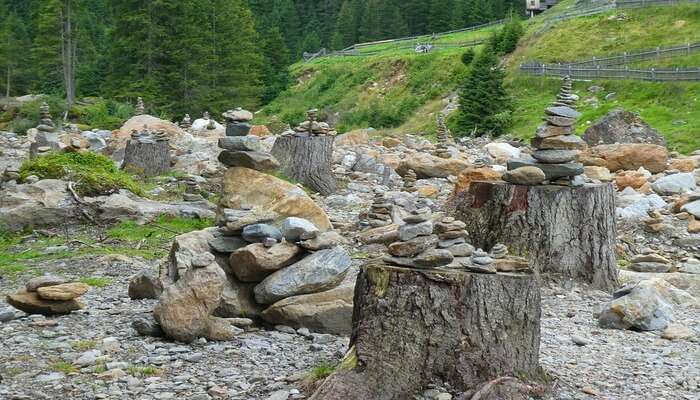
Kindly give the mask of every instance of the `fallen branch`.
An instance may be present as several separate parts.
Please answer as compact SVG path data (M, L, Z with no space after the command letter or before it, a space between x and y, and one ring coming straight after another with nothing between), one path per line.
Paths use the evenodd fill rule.
M95 220L82 206L89 206L76 192L73 187L73 183L74 182L70 181L67 183L67 187L75 201L78 203L78 207L82 215L87 219L94 224L98 224Z

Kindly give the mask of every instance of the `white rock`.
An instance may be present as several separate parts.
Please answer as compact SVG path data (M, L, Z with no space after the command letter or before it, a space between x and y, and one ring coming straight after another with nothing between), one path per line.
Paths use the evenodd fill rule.
M695 176L691 173L679 173L660 178L652 184L652 189L656 192L663 195L679 194L691 191L696 188Z
M493 157L497 159L502 159L519 158L521 153L520 150L507 143L494 142L496 143L490 143L485 146L486 151Z

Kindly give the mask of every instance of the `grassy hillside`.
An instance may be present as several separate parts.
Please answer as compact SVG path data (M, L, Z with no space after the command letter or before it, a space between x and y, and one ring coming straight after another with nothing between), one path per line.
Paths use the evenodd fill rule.
M386 45L375 45L371 51L381 50L380 54L364 57L328 58L294 65L291 72L299 81L261 112L262 120L278 119L293 124L302 120L306 109L316 106L334 121L341 132L356 128L375 127L381 133L424 133L430 136L434 131L434 115L444 106L443 99L456 91L467 69L459 60L464 49L449 49L427 54L415 54L409 49L398 50ZM547 62L568 61L690 42L700 42L700 5L681 6L612 11L605 14L568 20L547 28L541 19L527 21L527 31L518 48L506 61L508 72L507 87L516 104L515 123L511 131L514 136L526 138L533 136L544 108L554 99L559 87L559 80L530 77L517 73L520 62L536 60ZM673 148L685 153L700 149L700 83L657 83L634 81L599 81L591 82L576 82L574 88L581 97L580 110L584 113L577 130L582 134L588 124L597 120L616 107L622 107L635 112L666 136ZM700 67L700 55L694 55L640 63L635 67ZM450 43L470 41L488 36L494 28L486 30L451 35L441 39ZM545 14L555 14L570 6L568 1ZM596 94L587 91L591 85L603 86L604 90ZM606 100L606 95L615 92L613 98Z

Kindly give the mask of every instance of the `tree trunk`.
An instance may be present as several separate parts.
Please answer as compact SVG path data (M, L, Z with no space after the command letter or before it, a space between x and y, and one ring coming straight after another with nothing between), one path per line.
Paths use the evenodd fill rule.
M322 384L310 400L407 400L431 383L447 382L456 390L464 392L474 388L482 382L504 376L541 377L538 363L540 340L540 295L536 276L521 274L477 274L459 270L417 270L377 264L364 266L358 276L355 290L351 350L333 375Z
M122 169L129 171L129 172L143 176L153 176L162 175L170 171L170 151L168 141L157 141L141 142L137 140L129 140L126 147Z
M336 192L336 181L332 169L332 160L334 136L306 136L286 135L277 138L271 152L274 157L279 161L285 174L315 191L325 196Z
M609 291L617 287L618 272L615 253L616 236L614 190L611 184L591 185L576 188L550 185L536 186L522 186L499 182L473 182L466 191L457 194L450 205L456 218L466 222L472 245L487 250L499 242L508 246L511 252L528 258L533 269L554 278L572 279L590 284L596 288Z
M11 76L11 68L8 64L7 69L7 80L6 93L6 97L10 97Z

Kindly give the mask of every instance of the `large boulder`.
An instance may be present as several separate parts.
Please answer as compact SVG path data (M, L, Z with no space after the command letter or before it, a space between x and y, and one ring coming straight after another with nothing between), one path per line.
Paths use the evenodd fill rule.
M226 208L239 209L246 205L259 209L272 211L278 215L278 223L287 217L299 217L309 220L322 231L327 231L333 228L326 213L299 187L270 175L246 168L240 167L235 167L227 169L223 179L223 195L221 201L221 205Z
M0 226L11 231L19 231L31 228L47 226L61 226L73 221L79 221L79 213L75 202L67 188L67 182L59 180L45 179L32 184L14 185L7 185L0 189Z
M206 267L189 269L184 274L175 284L168 287L161 296L159 302L154 309L154 317L168 337L178 341L189 343L201 337L206 337L213 340L225 339L218 334L221 329L212 329L212 325L218 322L211 318L214 311L219 305L223 290L226 276L223 270L215 262ZM218 332L215 337L209 334L214 331ZM213 326L219 328L218 324Z
M336 146L340 146L365 145L369 143L369 135L367 129L357 129L359 130L354 130L341 135L337 136L334 143Z
M215 217L215 205L205 200L193 202L163 203L142 198L126 190L122 190L107 196L101 196L93 198L86 197L84 200L87 204L93 205L99 212L99 218L107 221L130 220L134 220L143 223L150 221L160 216L166 215L180 217L209 218Z
M316 293L289 297L279 301L268 307L262 314L262 318L269 323L291 326L298 328L305 327L315 332L349 336L351 332L353 305L353 299L356 274L348 274L342 283L337 287L327 291Z
M585 132L583 138L586 143L593 146L603 144L628 143L640 143L653 144L666 147L666 140L654 129L642 120L639 115L620 109L616 109L607 114L603 119L590 126Z
M463 160L455 158L446 159L438 157L425 153L415 153L409 155L402 161L397 170L397 173L402 176L405 176L409 169L413 169L419 179L438 178L445 178L452 175L457 176L469 166L467 162Z
M695 176L691 173L676 173L678 174L669 175L656 180L652 185L652 189L656 192L663 195L681 194L692 191L696 188L696 181Z
M672 319L672 307L654 287L634 286L629 288L624 288L616 292L614 300L604 305L598 320L600 326L604 328L619 329L631 329L644 331L663 330Z
M175 237L167 261L166 276L162 277L172 282L177 281L185 272L193 267L192 262L194 258L201 254L210 252L210 247L209 242L214 240L215 236L216 228L209 228L202 230L189 232Z
M655 284L657 288L661 288L661 293L667 293L666 298L677 304L682 304L697 303L700 299L700 275L676 272L670 273L642 273L624 270L620 270L619 278L623 284L651 281ZM667 284L660 283L663 282Z
M332 249L321 250L284 269L279 270L268 277L255 287L255 297L257 302L261 304L271 304L282 299L293 296L320 292L334 288L342 281L350 266L351 262L349 254L341 247L336 247Z
M132 131L142 131L145 125L149 130L156 131L161 131L165 132L166 136L171 139L176 139L186 134L186 132L173 123L153 116L144 114L132 117L123 124L121 128L112 133L112 142L110 142L110 147L113 147L116 143L118 147L124 147L125 143L130 139Z
M636 170L641 167L653 173L658 173L663 172L666 168L669 154L667 148L654 144L612 144L595 146L590 149L590 156L605 160L606 166L610 171L627 170Z

